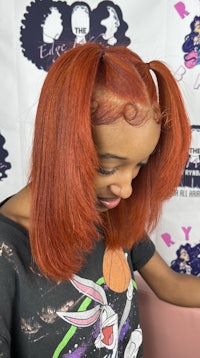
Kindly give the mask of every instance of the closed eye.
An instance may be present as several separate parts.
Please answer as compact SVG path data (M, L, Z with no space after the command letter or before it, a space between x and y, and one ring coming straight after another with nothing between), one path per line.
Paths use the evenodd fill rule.
M99 174L104 175L111 175L115 173L116 169L115 168L111 169L105 169L101 167L100 166L98 170Z

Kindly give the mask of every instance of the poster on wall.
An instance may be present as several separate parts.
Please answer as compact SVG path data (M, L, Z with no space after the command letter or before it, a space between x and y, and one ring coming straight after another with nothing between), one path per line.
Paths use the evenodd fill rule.
M199 256L200 237L198 229L198 223L200 219L199 201L200 197L200 120L199 116L200 102L200 0L187 0L183 1L165 0L161 2L156 0L119 0L107 1L89 0L85 1L41 0L21 0L21 2L1 0L0 5L2 20L0 24L1 34L0 51L2 55L0 59L1 98L0 135L0 201L12 195L26 184L28 179L34 122L38 99L42 84L50 66L61 54L78 45L90 41L103 43L107 46L125 45L135 51L147 62L156 59L164 61L171 70L181 88L191 125L192 137L191 146L180 184L173 196L165 205L158 226L151 236L158 250L173 270L200 275Z

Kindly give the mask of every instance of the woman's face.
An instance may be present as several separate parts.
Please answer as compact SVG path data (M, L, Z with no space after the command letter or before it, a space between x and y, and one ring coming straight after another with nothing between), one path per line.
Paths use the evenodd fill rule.
M180 258L181 258L185 261L189 261L189 256L186 250L184 249L182 249L180 253Z
M134 190L132 186L132 181L137 175L141 167L147 164L149 157L154 150L158 142L160 135L160 125L156 122L154 118L149 119L146 123L139 127L135 127L131 125L121 117L114 123L107 125L94 125L93 134L94 141L100 162L100 167L95 179L95 189L96 193L98 210L102 212L117 206L122 198L125 199L129 198Z
M194 32L200 33L200 22L198 19L195 23L194 28Z

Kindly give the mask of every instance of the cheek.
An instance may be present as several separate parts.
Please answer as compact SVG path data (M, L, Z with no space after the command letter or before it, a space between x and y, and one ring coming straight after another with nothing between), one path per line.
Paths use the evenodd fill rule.
M97 192L102 189L104 189L110 185L111 183L111 179L108 178L110 177L99 176L101 175L96 175L94 181L94 187L96 192Z
M94 179L94 185L95 191L96 191L101 188L105 186L103 178L98 175L96 175Z
M138 167L134 169L132 173L132 180L134 180L137 176L139 173L141 169L141 167Z

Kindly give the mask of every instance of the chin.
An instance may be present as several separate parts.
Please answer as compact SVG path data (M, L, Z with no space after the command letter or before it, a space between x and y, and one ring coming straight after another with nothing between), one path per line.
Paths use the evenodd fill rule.
M97 206L97 211L101 213L103 212L107 212L109 209L106 208L101 206Z

